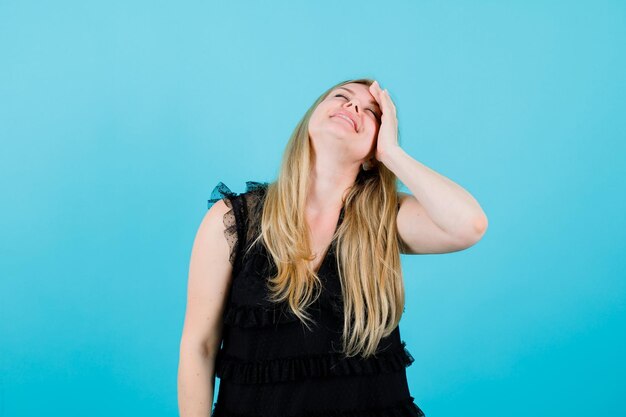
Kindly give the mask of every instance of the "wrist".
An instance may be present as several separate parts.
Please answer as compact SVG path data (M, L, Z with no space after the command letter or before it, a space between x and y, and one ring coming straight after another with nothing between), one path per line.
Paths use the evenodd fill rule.
M399 146L394 146L385 151L385 152L381 153L380 157L380 161L388 167L390 168L389 164L393 164L393 162L398 159L397 158L401 156L401 154L405 151Z

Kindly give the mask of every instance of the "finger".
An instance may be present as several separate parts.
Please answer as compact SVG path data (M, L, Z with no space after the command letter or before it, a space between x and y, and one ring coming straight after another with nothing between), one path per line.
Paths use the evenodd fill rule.
M382 92L384 92L385 101L387 102L389 107L394 111L395 114L396 110L396 109L395 105L392 100L387 89L386 89Z
M377 81L373 81L375 82L369 87L372 87L374 91L378 94L380 94L381 91L382 93L382 90L380 86Z
M384 113L389 111L391 103L388 95L386 89L384 90L379 88L379 91L377 92L379 105L380 105L383 112Z
M385 105L384 101L385 101L384 97L382 93L383 91L377 81L376 81L370 86L373 87L373 95L381 107ZM380 109L384 111L383 107Z
M375 100L380 104L381 99L379 91L380 91L377 85L378 84L372 84L370 87L371 93Z
M383 115L386 113L396 115L396 111L395 106L390 98L388 90L386 89L383 90L380 86L377 81L374 81L370 87L373 89L373 95L376 100L381 108Z

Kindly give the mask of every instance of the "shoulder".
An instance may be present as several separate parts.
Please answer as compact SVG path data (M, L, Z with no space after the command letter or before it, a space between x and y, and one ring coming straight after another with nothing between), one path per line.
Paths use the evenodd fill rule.
M233 230L238 229L239 238L244 238L244 230L248 223L249 217L257 217L265 195L270 183L257 181L245 181L245 190L242 192L233 192L227 185L220 181L213 189L208 204L210 211L214 208L216 209L215 217L224 217L224 225L228 224ZM207 216L213 216L207 212Z
M411 194L399 191L398 190L397 194L399 202L401 203L406 199L411 197L412 196Z
M212 205L204 215L199 226L194 240L193 257L199 259L203 262L208 262L209 258L211 262L217 262L223 260L226 264L229 257L229 246L227 242L224 238L224 234L226 229L226 220L227 214L231 209L223 200L219 200Z
M220 199L212 204L204 215L198 230L198 236L201 240L208 241L212 239L216 239L223 233L225 226L224 222L225 216L231 209L224 199Z
M208 200L208 210L204 217L198 233L198 239L204 247L211 246L215 250L215 245L219 245L219 252L226 255L232 265L236 266L240 250L248 239L249 221L251 214L255 213L255 197L263 193L267 183L252 181L247 181L245 191L239 193L231 190L227 185L220 181L213 189ZM228 256L227 248L230 248L230 255Z

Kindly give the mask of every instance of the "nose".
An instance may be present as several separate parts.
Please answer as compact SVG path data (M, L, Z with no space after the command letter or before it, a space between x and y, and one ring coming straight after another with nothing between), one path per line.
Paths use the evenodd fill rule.
M354 102L353 104L353 100L351 100L346 103L346 107L352 107L354 105L355 110L358 115L359 112L358 104L357 106Z

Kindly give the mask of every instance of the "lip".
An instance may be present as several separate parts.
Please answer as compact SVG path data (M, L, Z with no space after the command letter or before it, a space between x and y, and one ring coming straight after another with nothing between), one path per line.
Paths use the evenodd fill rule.
M353 115L347 112L343 111L338 111L331 116L334 117L335 117L341 114L345 116L351 120L353 125L353 128L356 132L358 129L358 124Z

